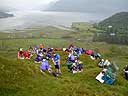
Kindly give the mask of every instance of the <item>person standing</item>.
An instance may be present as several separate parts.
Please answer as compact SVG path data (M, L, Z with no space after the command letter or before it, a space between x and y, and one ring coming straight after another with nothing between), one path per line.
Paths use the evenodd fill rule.
M60 64L60 55L54 52L51 54L53 55L52 60L55 66L56 72L57 75L61 75Z

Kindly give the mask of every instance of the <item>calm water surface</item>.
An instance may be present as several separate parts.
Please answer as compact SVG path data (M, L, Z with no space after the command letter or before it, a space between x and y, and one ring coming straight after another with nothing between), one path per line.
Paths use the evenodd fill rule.
M73 22L96 22L101 20L107 17L105 15L84 13L74 12L51 12L35 11L17 11L15 12L9 12L15 15L15 17L11 17L2 19L0 19L0 32L11 32L15 30L23 30L27 28L39 28L45 26L65 26L69 27L72 23Z

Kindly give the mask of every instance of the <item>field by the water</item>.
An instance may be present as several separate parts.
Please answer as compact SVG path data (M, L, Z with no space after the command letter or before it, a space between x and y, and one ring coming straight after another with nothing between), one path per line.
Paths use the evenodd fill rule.
M0 41L0 83L1 81L0 88L0 96L128 96L128 81L124 79L123 69L124 65L128 64L128 47L127 45L123 45L109 44L102 42L92 42L92 38L95 32L99 31L95 29L93 29L91 25L82 24L82 25L77 24L75 25L76 31L67 31L51 27L43 28L42 29L30 30L23 33L16 33L10 34L0 33L1 34ZM95 78L99 73L102 69L97 66L97 62L96 60L92 61L88 55L83 54L80 58L84 65L84 71L81 73L75 74L69 73L66 64L66 59L68 54L64 52L58 52L61 56L61 63L62 77L60 78L56 78L49 74L45 75L45 76L40 73L39 68L40 64L36 64L34 63L34 59L35 55L32 59L28 60L17 60L17 52L20 47L22 47L26 49L30 46L34 46L36 44L41 44L39 43L44 43L45 47L57 47L61 48L64 47L68 47L69 44L73 43L74 45L99 51L104 59L108 59L115 62L118 66L120 69L117 74L117 79L113 85L102 84L95 80ZM52 68L54 69L54 65L50 61L50 63L53 67ZM83 27L81 26L86 26L85 25L90 27ZM13 38L8 37L8 36L12 36ZM27 37L22 37L22 36L26 36ZM31 35L26 35L29 34Z

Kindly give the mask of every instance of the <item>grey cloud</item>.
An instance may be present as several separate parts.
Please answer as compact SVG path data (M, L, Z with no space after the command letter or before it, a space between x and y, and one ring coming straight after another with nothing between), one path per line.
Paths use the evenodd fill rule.
M50 7L49 8L48 10L61 11L70 11L85 12L89 12L93 13L91 12L97 13L101 13L99 12L103 13L107 13L105 14L110 13L124 11L128 11L128 0L59 0L58 2Z

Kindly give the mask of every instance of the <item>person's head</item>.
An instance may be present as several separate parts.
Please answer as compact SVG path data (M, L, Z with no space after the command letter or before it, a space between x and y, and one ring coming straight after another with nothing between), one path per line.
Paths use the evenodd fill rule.
M104 59L101 59L102 62L104 62Z
M74 47L73 43L72 45L71 43L69 46L69 49Z
M46 60L46 58L44 58L43 57L42 62L45 62Z
M102 74L105 74L105 71L102 71Z
M23 48L20 48L19 51L23 51Z
M52 52L52 55L55 56L56 54L56 52Z
M53 48L48 48L48 52L52 52L53 50Z

